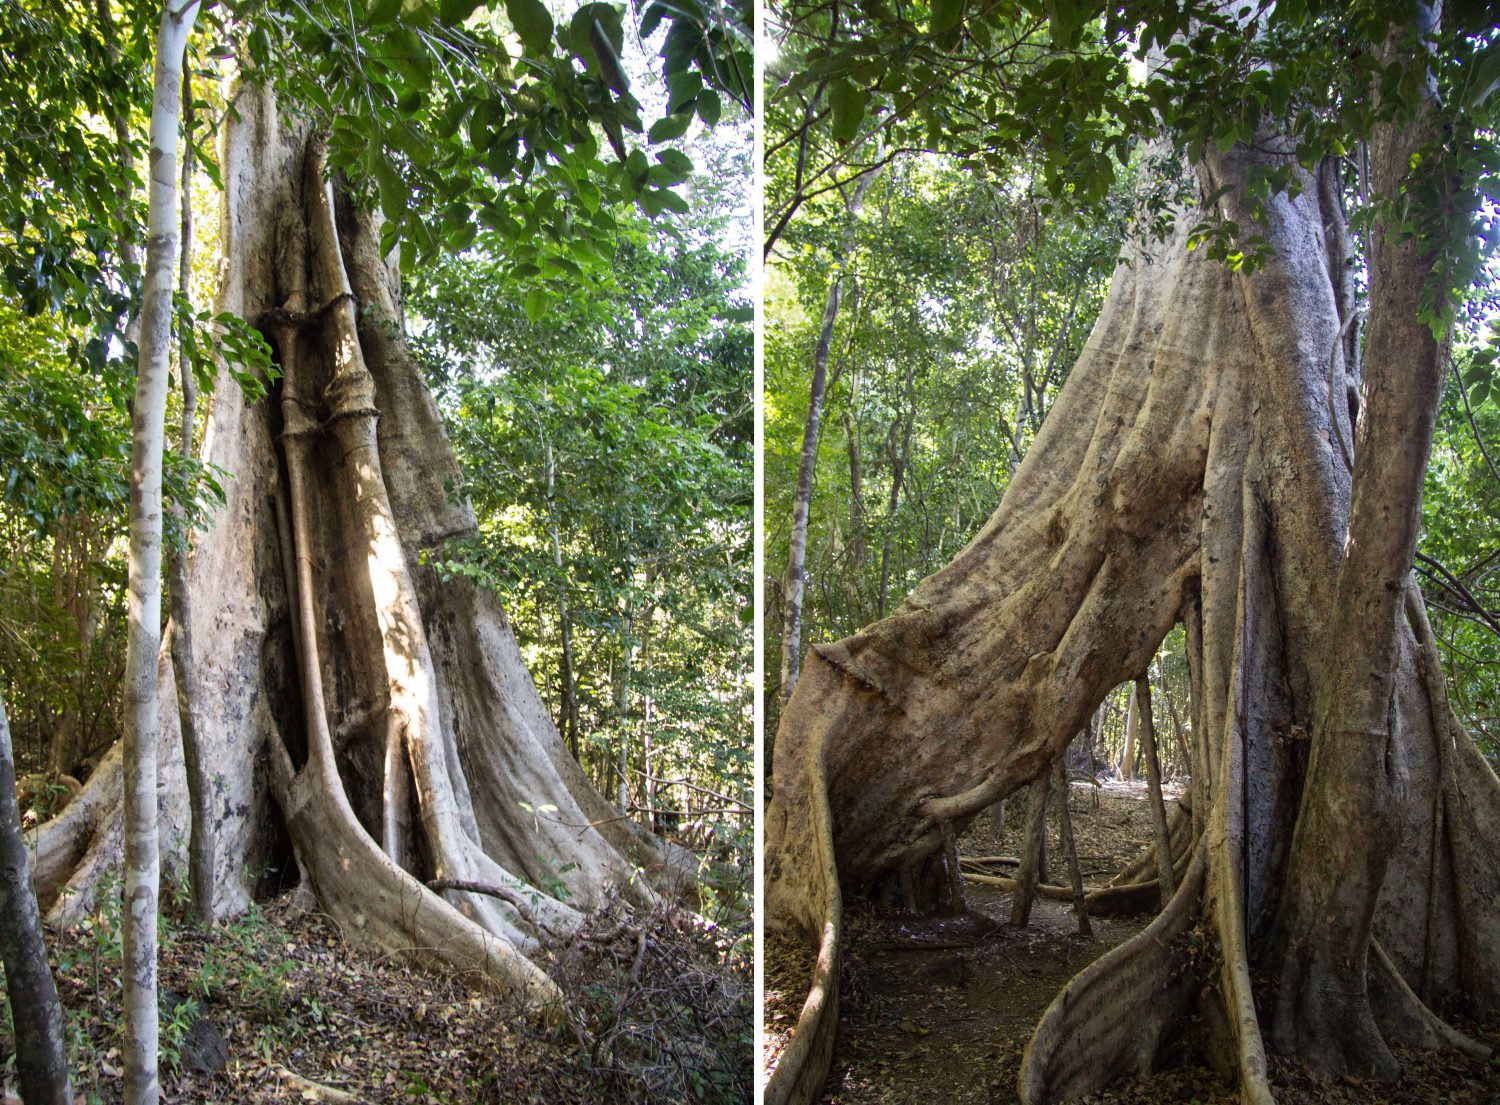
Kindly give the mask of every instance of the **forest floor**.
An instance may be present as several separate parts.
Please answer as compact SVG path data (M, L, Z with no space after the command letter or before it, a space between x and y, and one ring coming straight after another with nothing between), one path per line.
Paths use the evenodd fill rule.
M624 1103L657 1100L750 1102L751 992L747 942L732 943L679 912L658 911L646 919L644 946L631 936L558 950L547 967L577 999L569 1027L545 1031L509 998L478 992L460 977L437 975L346 943L333 921L280 899L206 933L166 919L160 960L163 1102L250 1105L312 1101L415 1105ZM118 919L100 913L66 934L50 934L49 947L65 1012L76 1105L110 1105L121 1100ZM8 1018L0 1004L0 1105L15 1102Z
M840 1023L824 1105L1014 1105L1021 1056L1038 1019L1064 984L1093 960L1140 929L1149 920L1093 918L1094 940L1080 938L1070 904L1038 898L1027 930L1010 928L1010 893L970 883L965 888L970 914L956 918L915 919L849 911ZM1449 1054L1401 1052L1406 1071L1398 1083L1317 1085L1295 1069L1274 1070L1279 1105L1495 1105L1500 1102L1500 1058L1487 1063ZM1085 884L1097 885L1124 866L1152 837L1144 783L1110 782L1096 794L1088 785L1074 785L1070 807ZM765 965L765 1063L774 1064L790 1035L805 995L813 951L768 934ZM1085 1099L1088 1105L1238 1105L1230 1086L1207 1069L1192 1066L1133 1079ZM980 817L959 845L963 855L1014 854L1020 843L1019 810L996 843L987 817ZM1066 883L1066 867L1053 824L1049 824L1047 854L1052 881ZM1487 1032L1464 1026L1500 1051L1500 1025Z

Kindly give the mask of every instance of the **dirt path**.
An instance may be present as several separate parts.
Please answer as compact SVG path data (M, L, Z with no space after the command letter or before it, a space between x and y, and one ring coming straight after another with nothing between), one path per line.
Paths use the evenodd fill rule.
M1141 922L1095 920L1096 940L1079 938L1071 911L1058 903L1042 901L1034 908L1031 927L1021 931L1008 927L1010 894L973 887L969 897L974 914L958 919L886 924L867 921L850 957L851 986L844 997L842 1026L826 1097L830 1105L933 1105L935 1087L943 1086L942 1101L1013 1104L1021 1053L1039 1017L1065 982L1100 954L1134 932Z
M1038 898L1027 930L1009 927L1010 893L969 884L967 917L946 919L881 916L851 910L846 919L848 937L838 1035L823 1105L1015 1105L1020 1058L1038 1019L1061 987L1079 970L1142 927L1150 919L1093 919L1095 940L1079 938L1069 904ZM1395 1084L1314 1084L1294 1070L1273 1070L1280 1105L1500 1105L1500 1058L1485 1063L1445 1054L1401 1052L1407 1074ZM1070 805L1086 883L1101 883L1131 859L1152 838L1144 784L1112 783L1094 795L1087 787L1074 787ZM799 1013L814 952L768 934L765 963L766 1029L764 1063L774 1066ZM1193 1067L1125 1081L1087 1099L1083 1105L1235 1105L1234 1091L1209 1070ZM998 841L983 816L959 845L966 856L1014 853L1020 844L1020 816L1016 810ZM1054 826L1049 826L1048 855L1052 881L1067 881ZM1500 1043L1495 1027L1464 1026L1493 1046Z
M931 1105L935 1102L1013 1104L1020 1056L1038 1018L1063 984L1091 961L1135 932L1145 921L1094 918L1094 940L1079 938L1069 905L1038 898L1027 930L1009 927L1010 894L972 883L967 889L970 914L960 918L881 917L852 911L846 918L849 936L841 1008L841 1025L825 1099L829 1105ZM1151 836L1143 792L1124 784L1095 794L1087 787L1073 787L1071 806L1085 881L1098 884L1125 864ZM811 952L769 936L766 952L767 1057L774 1061L797 1019ZM987 817L981 817L960 844L964 855L992 855L1018 849L1022 811L1012 809L1005 832L997 840ZM1048 853L1053 880L1065 879L1055 825L1049 825Z

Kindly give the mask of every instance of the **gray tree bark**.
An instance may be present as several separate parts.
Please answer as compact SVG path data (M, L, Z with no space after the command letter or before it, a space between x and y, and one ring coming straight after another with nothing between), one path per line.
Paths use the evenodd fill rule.
M246 872L295 862L317 902L357 940L414 961L445 965L526 1000L543 1016L558 1016L567 1000L541 964L544 946L569 939L588 912L607 905L636 915L668 897L695 894L696 860L621 817L591 785L559 736L495 597L462 579L443 579L425 561L446 542L473 532L474 517L434 402L405 346L395 269L380 250L380 216L354 208L324 175L320 140L302 125L288 125L267 89L240 88L223 139L225 281L218 307L258 323L271 338L283 376L261 400L248 399L224 365L215 387L203 458L228 472L225 504L195 543L189 585L215 599L190 610L200 699L194 716L206 758L220 768L214 907L218 917L233 914L276 883L256 883ZM74 803L37 832L34 868L40 901L55 922L66 923L88 909L102 875L120 860L122 755L112 751ZM168 830L159 840L165 862L180 864L173 842L187 837L188 810L170 660L164 653L154 686L162 714L159 778ZM277 807L291 845L278 844Z
M1017 928L1027 928L1038 884L1044 881L1041 870L1045 841L1046 814L1051 778L1050 772L1044 772L1031 782L1028 795L1027 824L1020 855L1020 862L1012 904L1011 924Z
M199 924L209 928L213 923L213 884L215 837L211 803L211 784L194 722L196 691L193 682L197 667L193 659L191 600L187 548L174 545L167 550L171 626L170 649L182 738L182 750L191 814L188 867L193 911ZM179 294L190 303L193 236L192 184L194 160L192 146L193 118L191 76L189 69L183 73L182 92L185 141L180 188L180 237L178 283ZM184 458L193 458L197 389L185 345L179 351L178 374L183 396L179 450ZM175 509L178 524L185 534L188 522L180 508Z
M3 964L15 1035L17 1073L23 1105L73 1105L63 1040L63 1015L48 961L37 902L34 894L20 822L10 732L4 705L0 700L0 964Z

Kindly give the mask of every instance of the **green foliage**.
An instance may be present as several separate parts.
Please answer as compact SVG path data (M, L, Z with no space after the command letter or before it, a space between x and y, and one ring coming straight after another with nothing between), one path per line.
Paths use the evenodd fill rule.
M1112 187L1141 140L1161 135L1189 163L1243 145L1282 149L1285 159L1252 183L1252 204L1261 214L1270 195L1299 189L1299 174L1326 157L1347 158L1356 172L1361 147L1381 124L1411 120L1429 85L1435 90L1440 139L1421 153L1387 217L1422 242L1435 259L1423 314L1439 333L1453 325L1462 295L1484 272L1494 244L1494 210L1500 191L1500 150L1496 143L1500 34L1478 6L1445 9L1441 31L1421 41L1408 3L1329 4L1320 2L1162 5L1145 0L1116 5L1028 0L1017 6L966 5L956 0L893 9L885 0L860 0L835 6L792 0L774 7L772 28L780 53L767 67L768 244L776 240L802 205L907 151L941 152L1000 175L1025 162L1047 203L1094 221L1108 217ZM1257 229L1211 218L1198 229L1199 241L1237 268L1264 259ZM1140 198L1153 215L1166 211L1170 196L1158 193Z
M386 247L401 245L406 263L477 246L506 261L517 276L531 276L563 290L573 278L607 265L620 205L634 202L649 215L686 212L687 202L671 187L683 178L657 173L640 141L670 142L682 136L695 114L711 127L720 120L722 95L750 110L748 9L731 11L715 0L646 4L637 29L642 38L665 25L660 55L669 94L666 113L648 134L625 59L625 10L620 4L584 3L559 24L540 0L511 0L489 7L467 0L303 0L288 7L243 0L207 17L207 23L251 68L273 81L283 104L305 112L330 134L330 160L386 211ZM631 149L626 134L640 136Z
M1495 465L1500 434L1500 407L1493 402L1466 408L1460 381L1477 350L1471 347L1458 350L1455 369L1448 380L1424 490L1422 552L1447 571L1419 561L1417 568L1447 670L1453 703L1470 731L1492 758L1500 754L1500 635L1493 623L1500 614L1500 542L1493 519L1500 516L1500 472ZM1470 598L1492 614L1488 621L1474 610Z
M447 552L440 568L479 580L502 598L545 698L598 784L613 795L619 745L627 744L632 800L691 810L722 803L647 782L640 769L649 746L652 779L683 780L748 804L751 785L748 698L753 421L749 394L752 350L742 259L720 244L734 211L711 207L696 209L680 232L637 218L622 219L607 267L566 299L543 294L500 262L478 252L429 267L410 282L414 330L481 524L478 540ZM562 633L571 635L578 729L568 723Z
M835 331L810 518L802 646L847 635L893 608L919 579L937 569L965 543L995 508L1089 331L1115 258L1129 205L1123 181L1112 224L1096 230L1041 211L1043 202L1023 172L1002 183L969 173L952 159L926 157L897 160L868 192L848 250L849 218L841 203L813 200L790 226L770 266L767 285L765 477L766 487L767 638L771 655L776 653L793 496L807 412L811 356L834 272L844 272L844 296Z
M33 771L44 764L48 748L61 739L71 750L61 770L75 771L78 759L95 754L115 736L121 659L123 655L125 563L118 539L123 535L129 471L129 422L123 390L130 381L107 371L102 377L80 372L72 359L76 329L65 319L51 313L28 317L9 300L0 300L0 531L6 535L0 559L0 664L20 759ZM215 473L170 451L165 470L165 495L184 506L187 526L195 526L222 497ZM184 542L188 534L174 520L167 532L168 541Z

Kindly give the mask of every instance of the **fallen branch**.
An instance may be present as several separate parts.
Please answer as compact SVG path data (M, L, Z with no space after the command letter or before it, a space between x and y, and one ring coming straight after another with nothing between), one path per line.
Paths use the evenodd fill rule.
M1087 912L1092 916L1118 916L1151 912L1159 906L1159 891L1157 879L1145 882L1092 888L1085 892L1084 901ZM1012 892L1018 889L1020 883L1016 879L965 872L963 877L970 882ZM1044 898L1072 903L1072 888L1052 884L1038 884L1034 892Z
M360 1098L350 1093L309 1079L284 1066L273 1064L273 1069L279 1076L288 1081L301 1092L304 1097L311 1093L316 1100L334 1103L352 1103L358 1105Z

